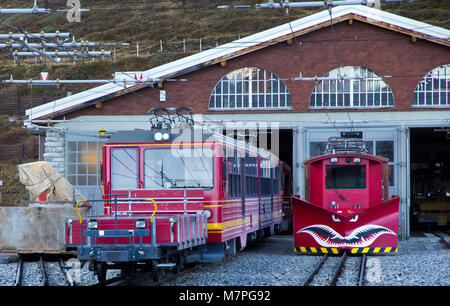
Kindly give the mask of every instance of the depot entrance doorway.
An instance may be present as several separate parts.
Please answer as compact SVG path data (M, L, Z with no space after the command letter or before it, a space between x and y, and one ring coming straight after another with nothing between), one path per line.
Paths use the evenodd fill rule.
M410 197L411 201L410 214L410 219L411 229L449 228L450 220L450 128L446 127L440 127L436 128L410 128Z
M235 129L223 130L222 134L235 139L247 142L259 148L267 150L273 153L290 168L292 169L294 152L294 140L293 136L294 134L293 129L286 128L272 129Z

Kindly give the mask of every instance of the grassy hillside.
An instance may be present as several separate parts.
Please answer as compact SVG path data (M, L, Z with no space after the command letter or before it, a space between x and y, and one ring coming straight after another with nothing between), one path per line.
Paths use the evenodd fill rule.
M23 162L24 163L37 160L38 151L37 151L29 157L22 161L20 161L21 157L19 156L14 160L0 160L0 180L2 180L3 186L0 186L0 192L2 195L2 205L8 206L13 205L19 205L21 199L28 200L28 193L24 187L20 182L17 169L17 165ZM21 144L26 145L30 145L37 149L37 137L29 135L27 130L23 128L23 124L20 119L25 119L20 117L15 120L5 115L0 115L0 150L7 150L13 145L17 145Z
M130 43L130 46L116 47L116 57L114 62L110 57L103 63L89 59L79 61L74 65L70 58L57 65L49 61L34 63L34 59L23 60L19 67L13 63L12 57L5 52L0 52L0 78L5 79L12 75L16 78L38 78L40 71L49 71L53 79L100 78L109 78L114 71L147 69L199 51L201 42L202 50L262 31L287 22L284 10L276 9L254 9L254 4L266 2L259 0L178 0L174 1L152 0L80 0L82 7L92 10L81 14L81 22L67 22L66 12L55 12L66 7L66 0L38 0L39 7L44 7L46 1L52 10L52 14L38 15L5 15L0 26L0 33L17 32L13 27L36 33L41 31L52 32L56 31L73 33L77 41L86 41L105 43ZM446 28L450 28L450 0L423 0L410 3L406 1L381 5L384 10ZM294 20L321 10L317 8L291 8L289 19ZM4 0L1 8L16 7L30 7L33 0ZM215 8L219 5L243 5L252 5L252 8L223 10ZM59 95L64 95L66 89L75 92L86 89L86 86L71 86L70 89L61 88ZM183 52L183 39L186 39L187 54ZM99 49L114 50L112 46L104 46ZM139 56L137 56L136 43L139 43ZM163 52L160 52L160 40L163 44Z

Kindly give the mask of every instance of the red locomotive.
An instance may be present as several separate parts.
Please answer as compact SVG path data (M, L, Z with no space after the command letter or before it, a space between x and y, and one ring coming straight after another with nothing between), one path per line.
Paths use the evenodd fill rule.
M365 153L365 148L362 139L352 138L330 138L327 147L327 153L304 161L305 169L305 192L306 198L302 199L298 196L293 196L294 224L294 235L295 251L305 253L326 253L337 254L344 249L354 253L380 253L397 252L398 217L399 201L399 196L388 197L389 178L389 168L387 159Z
M151 121L152 131L124 131L111 134L103 149L103 174L104 194L103 199L98 201L104 202L104 215L80 217L66 220L66 246L77 250L79 260L93 262L100 283L105 280L106 270L113 266L127 271L136 269L136 263L147 263L153 270L154 279L158 279L162 268L172 268L177 272L185 263L220 261L225 255L232 254L246 246L247 241L257 240L277 230L282 220L281 183L281 162L271 153L217 133L205 134L204 130L192 128L191 109L151 109L155 119Z

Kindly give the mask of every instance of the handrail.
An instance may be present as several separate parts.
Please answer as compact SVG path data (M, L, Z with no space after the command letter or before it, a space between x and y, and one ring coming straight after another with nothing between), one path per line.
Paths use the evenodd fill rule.
M80 200L76 203L75 210L76 208L76 212L79 218L80 222L81 225L82 223L82 218L78 210L78 205L82 202L89 202L86 200Z
M154 204L154 210L152 214L150 220L152 224L153 222L153 218L156 213L157 209L157 205L156 201L150 198L146 198L148 199L145 199L145 201L152 201Z

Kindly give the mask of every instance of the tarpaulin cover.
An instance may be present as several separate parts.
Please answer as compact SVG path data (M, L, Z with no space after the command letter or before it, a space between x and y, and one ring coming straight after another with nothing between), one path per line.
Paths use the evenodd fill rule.
M46 202L57 201L78 201L86 198L76 190L61 174L54 170L48 162L44 161L39 161L19 165L18 169L21 182L29 192L31 194L32 200L37 201L42 193L46 191Z

